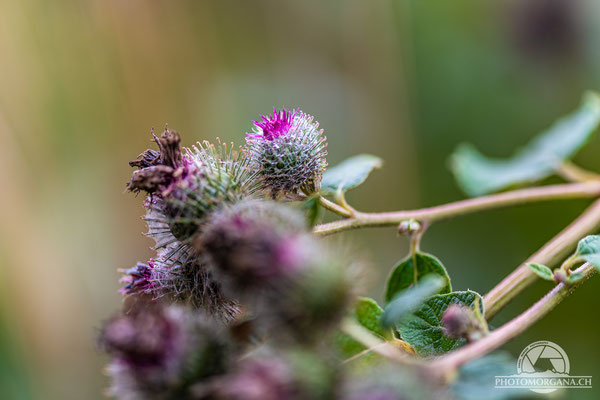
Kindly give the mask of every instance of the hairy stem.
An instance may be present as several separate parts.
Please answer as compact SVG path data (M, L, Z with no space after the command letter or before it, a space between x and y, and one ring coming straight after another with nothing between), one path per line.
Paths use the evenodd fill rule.
M333 202L332 202L321 196L319 196L319 202L322 207L334 213L343 217L349 218L353 215L351 211L350 210L339 205Z
M580 216L522 264L495 287L484 297L485 315L486 319L490 319L497 314L500 310L520 293L524 289L536 280L536 276L526 264L534 262L551 266L564 258L574 247L577 242L584 236L592 232L600 226L600 200L596 200L593 204L586 209Z
M394 226L405 220L414 219L420 222L432 222L452 217L500 207L539 201L592 197L600 196L600 182L596 181L562 184L523 189L459 201L438 206L414 210L378 213L367 213L357 212L351 215L348 211L326 200L329 204L321 202L326 208L348 218L342 220L316 226L312 232L321 235L326 235L353 229L368 227Z
M428 367L431 371L444 379L448 379L455 371L463 365L471 361L483 356L501 346L520 334L527 329L544 316L563 300L576 288L596 272L596 268L588 264L585 264L573 272L583 273L584 278L569 286L562 283L556 286L546 295L527 310L515 318L489 334L482 339L467 345L440 358L433 361Z

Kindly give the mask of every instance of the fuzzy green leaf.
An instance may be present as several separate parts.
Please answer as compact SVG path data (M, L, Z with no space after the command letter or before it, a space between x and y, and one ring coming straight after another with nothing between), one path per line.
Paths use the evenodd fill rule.
M395 296L415 283L415 274L417 282L424 276L430 274L434 274L440 277L444 280L445 284L437 293L447 293L451 291L450 279L446 270L442 263L435 256L425 253L418 252L413 256L410 255L399 262L392 272L387 282L387 286L385 296L385 301L390 302ZM416 260L416 275L414 266Z
M383 161L378 157L367 154L360 154L347 159L334 167L327 169L323 175L321 186L321 192L324 194L335 194L339 191L343 192L356 187L363 183L374 169L382 167Z
M359 297L353 309L353 315L360 324L379 337L384 338L385 336L385 331L382 325L381 320L384 311L373 298ZM363 351L365 347L344 333L339 333L336 338L336 344L341 354L345 357L350 357Z
M589 235L581 240L578 244L576 254L580 255L585 261L593 265L600 271L600 235Z
M550 281L555 281L553 271L548 267L544 265L535 263L528 263L527 265L536 275L542 279Z
M595 92L588 92L584 96L579 108L571 114L559 120L550 128L536 137L526 146L515 153L512 157L505 159L490 158L483 155L472 146L467 144L460 145L451 158L451 166L458 183L465 193L471 196L478 196L498 191L514 185L533 182L537 181L551 175L555 172L557 164L572 157L579 149L585 145L600 122L600 97Z
M395 326L401 319L417 310L423 304L426 299L439 292L445 286L447 282L438 275L430 274L421 279L416 285L405 290L396 295L392 301L386 306L381 320L384 327L389 327Z
M437 295L430 298L415 312L411 315L406 317L400 322L398 326L402 339L410 344L420 356L440 355L459 347L465 343L465 339L453 339L444 335L441 323L442 315L451 304L457 304L472 307L477 299L479 299L480 313L484 316L483 303L483 299L479 294L473 291L468 290L466 291L460 291Z
M461 400L478 400L482 399L491 400L504 400L516 398L522 398L531 393L528 389L523 389L513 388L509 390L495 390L495 376L509 376L517 373L517 361L506 353L500 352L493 353L469 363L460 368L457 379L449 386L454 399Z

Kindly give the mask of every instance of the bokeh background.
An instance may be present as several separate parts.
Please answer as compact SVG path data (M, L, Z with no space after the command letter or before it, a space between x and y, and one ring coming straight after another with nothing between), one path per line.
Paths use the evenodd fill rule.
M431 205L463 198L447 167L447 158L459 142L470 141L488 155L506 156L561 115L575 108L583 91L600 87L600 2L592 0L432 0L256 1L62 0L0 0L0 399L100 399L107 380L101 372L105 360L94 347L97 327L121 305L117 270L149 256L151 241L142 236L142 198L123 193L131 171L126 163L150 145L150 128L168 126L181 132L186 144L217 137L241 143L254 118L276 106L300 107L316 116L329 137L330 165L356 153L370 152L385 158L386 166L348 196L359 210L393 210ZM581 200L524 206L465 217L435 225L424 238L423 248L441 258L451 273L455 288L485 292L575 217L591 201ZM600 391L599 278L594 278L530 330L504 347L516 357L529 342L545 339L559 343L570 356L572 374L595 376L595 390L564 393L569 398L598 398ZM355 244L372 265L372 294L377 297L387 272L407 251L405 240L396 236L392 228L345 234L343 240ZM539 281L493 321L497 325L517 314L551 287ZM600 170L600 139L595 139L576 159L584 167Z

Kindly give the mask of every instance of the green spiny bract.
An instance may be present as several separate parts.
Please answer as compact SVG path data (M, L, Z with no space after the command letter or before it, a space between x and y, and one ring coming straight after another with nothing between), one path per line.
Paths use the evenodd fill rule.
M233 145L229 146L220 142L216 145L206 142L187 150L183 160L185 167L180 176L170 185L163 190L162 195L165 201L164 213L167 217L171 233L178 239L184 241L190 239L199 231L211 212L225 205L235 203L252 195L256 189L256 183L250 170L246 156L243 151L236 151L232 149Z
M262 121L255 121L255 126L253 132L247 134L247 142L252 161L258 170L262 188L274 198L285 198L296 199L319 191L322 175L327 165L326 160L326 139L323 135L323 131L313 117L299 110L289 111L284 109L280 111L275 110L272 116L262 116Z

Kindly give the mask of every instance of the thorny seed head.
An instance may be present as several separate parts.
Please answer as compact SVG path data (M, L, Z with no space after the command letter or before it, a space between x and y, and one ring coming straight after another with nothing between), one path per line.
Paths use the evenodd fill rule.
M262 121L255 121L253 132L247 134L247 143L253 163L258 170L262 188L274 198L288 198L295 199L318 191L323 173L327 165L326 160L326 139L318 124L312 117L298 109L294 110L287 110L283 108L280 112L273 108L273 115L261 116Z
M220 142L216 145L205 142L186 152L184 160L186 167L180 178L175 181L161 193L165 201L164 213L168 217L170 230L177 239L184 241L190 239L199 231L211 212L228 204L232 204L250 196L256 191L256 183L248 166L248 161L244 152L233 150L233 145L228 145Z
M188 240L199 230L207 215L213 210L225 204L231 204L253 194L257 188L257 182L249 167L249 162L243 149L236 151L232 145L220 142L216 145L205 142L182 152L180 134L166 128L160 137L152 135L160 151L147 150L138 156L136 160L130 162L131 166L140 168L133 175L128 185L129 190L135 192L145 191L149 194L158 196L165 200L162 212L168 219L169 227L175 237L181 240Z
M156 257L145 263L139 263L134 267L123 271L124 275L120 281L126 285L120 291L126 295L148 295L155 299L164 298L189 304L225 321L231 320L239 311L237 303L224 295L221 287L221 283L216 280L207 265L204 255L173 236L169 228L169 219L163 214L164 200L157 196L147 198L146 205L148 210L145 219L148 225L148 235L155 240Z

